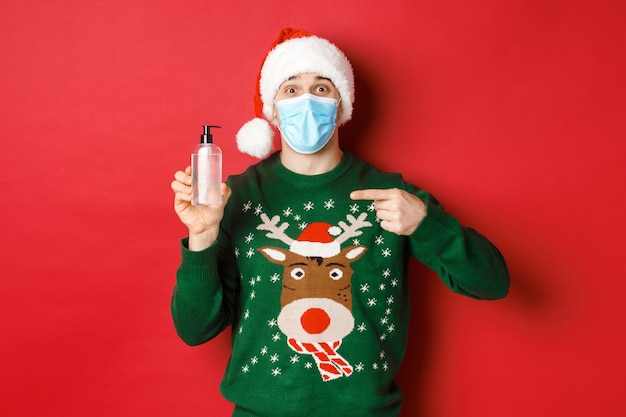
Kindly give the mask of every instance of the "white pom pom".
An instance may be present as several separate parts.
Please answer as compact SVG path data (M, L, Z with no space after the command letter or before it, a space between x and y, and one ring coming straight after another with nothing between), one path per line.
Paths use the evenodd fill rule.
M338 236L342 233L342 229L340 227L336 226L332 226L328 229L328 233L332 236Z
M274 131L266 120L259 118L254 118L243 125L236 135L237 144L240 151L247 154L260 159L265 158L271 152L273 145L273 141Z

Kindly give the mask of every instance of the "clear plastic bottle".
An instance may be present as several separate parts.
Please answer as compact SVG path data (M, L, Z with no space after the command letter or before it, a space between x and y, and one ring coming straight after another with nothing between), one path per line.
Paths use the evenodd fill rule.
M221 205L222 201L221 194L222 172L222 152L220 148L213 143L213 137L210 130L212 128L218 128L221 126L203 125L204 132L201 136L200 143L194 150L191 157L192 173L192 204L200 206L213 205Z

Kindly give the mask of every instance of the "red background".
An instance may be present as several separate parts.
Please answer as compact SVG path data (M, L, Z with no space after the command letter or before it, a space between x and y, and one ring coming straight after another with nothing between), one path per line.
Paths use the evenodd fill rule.
M457 0L259 2L219 1L3 1L0 5L0 90L1 242L0 407L3 415L90 416L227 416L232 407L220 397L218 386L229 352L229 337L225 334L202 347L188 348L176 337L169 313L169 300L179 257L179 239L186 233L172 210L172 172L184 167L205 123L223 125L215 136L224 152L224 174L239 173L255 160L237 152L233 135L252 115L252 92L258 66L280 27L302 26L333 41L351 57L357 76L355 118L340 133L346 147L384 169L403 172L406 179L434 193L463 222L484 232L505 253L513 279L509 297L499 302L477 302L451 293L427 270L416 263L411 277L413 306L410 346L400 381L407 397L403 416L445 417L625 415L625 361L624 205L626 5L625 1Z

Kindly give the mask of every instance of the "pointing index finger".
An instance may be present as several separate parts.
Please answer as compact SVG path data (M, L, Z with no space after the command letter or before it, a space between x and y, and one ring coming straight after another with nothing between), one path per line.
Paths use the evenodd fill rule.
M379 200L385 198L385 190L379 189L364 189L362 190L354 190L350 195L351 200Z

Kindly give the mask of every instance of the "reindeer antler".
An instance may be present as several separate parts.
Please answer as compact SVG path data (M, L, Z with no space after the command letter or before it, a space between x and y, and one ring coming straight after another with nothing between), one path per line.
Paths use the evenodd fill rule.
M265 230L269 232L265 235L268 237L279 240L289 245L295 240L286 235L285 231L289 225L286 221L279 226L278 225L280 218L278 215L274 216L271 220L265 213L261 213L261 220L264 222L257 227L258 230Z
M335 238L335 241L340 244L344 242L351 237L355 237L360 235L363 233L359 229L372 226L370 222L363 220L367 217L367 213L362 213L356 218L348 213L347 218L351 225L347 225L345 222L341 221L337 224L345 231L342 234Z

